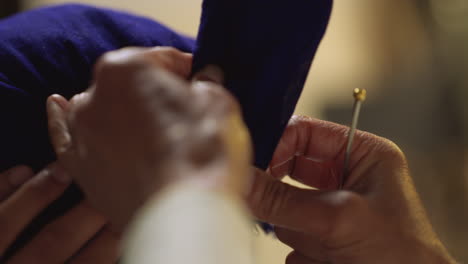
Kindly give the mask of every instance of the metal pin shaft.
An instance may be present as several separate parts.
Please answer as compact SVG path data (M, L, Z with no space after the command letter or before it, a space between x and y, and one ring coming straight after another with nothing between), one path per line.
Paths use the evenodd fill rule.
M347 178L349 173L349 165L355 133L357 128L362 102L365 101L367 92L363 89L356 88L353 92L354 100L355 98L353 109L352 120L348 135L346 148L345 152L345 156L343 170L339 185L340 189L342 189Z

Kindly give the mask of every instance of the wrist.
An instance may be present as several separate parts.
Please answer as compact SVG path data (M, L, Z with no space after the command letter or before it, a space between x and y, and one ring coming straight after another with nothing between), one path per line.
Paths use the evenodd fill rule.
M190 164L181 165L180 162L175 172L172 173L171 180L165 183L161 189L170 188L171 186L175 186L183 184L192 185L197 188L203 189L207 191L212 191L240 197L247 191L249 186L251 177L250 176L251 170L247 169L243 170L233 170L226 160L220 159L221 160L214 161L201 167L195 167Z

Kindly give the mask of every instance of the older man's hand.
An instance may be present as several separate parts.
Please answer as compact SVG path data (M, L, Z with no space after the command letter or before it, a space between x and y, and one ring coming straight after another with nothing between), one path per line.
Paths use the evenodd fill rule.
M191 71L191 55L169 48L146 49L142 48L127 48L105 54L95 67L94 84L88 91L74 97L69 103L57 94L48 99L49 124L52 141L60 162L83 189L90 202L110 217L119 227L123 227L137 208L150 196L169 183L181 180L194 180L201 184L235 192L245 191L245 182L249 171L250 143L247 132L241 120L237 103L219 84L223 78L213 67L198 75L194 81L187 81Z
M291 120L277 148L270 166L269 173L259 171L249 199L252 210L258 218L276 225L275 231L278 238L295 250L287 258L286 264L336 263L359 264L410 263L433 264L455 263L450 257L432 229L412 182L404 155L396 145L385 139L368 133L358 132L355 137L355 142L350 160L350 174L345 180L344 190L339 190L339 179L342 175L344 154L348 128L337 124L304 117L295 116ZM277 180L285 175L289 175L300 182L321 189L317 190L300 189Z

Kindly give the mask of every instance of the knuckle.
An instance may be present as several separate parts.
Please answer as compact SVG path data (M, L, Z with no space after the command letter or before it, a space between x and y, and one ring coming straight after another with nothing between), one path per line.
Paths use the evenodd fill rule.
M373 154L377 154L373 156L378 158L380 162L384 162L396 167L407 167L407 160L405 155L399 146L391 140L371 134L369 138L371 146L374 146L372 150Z
M175 114L185 114L187 109L189 109L190 104L187 104L187 101L191 99L189 97L190 93L187 84L175 78L169 73L159 69L153 69L151 79L149 79L147 83L151 85L148 86L148 92L147 94L151 96L156 104L154 104L155 107L164 109Z
M403 152L399 146L395 143L392 141L387 139L383 139L383 143L382 144L384 145L383 150L386 155L389 159L406 163L406 158Z
M276 215L284 209L288 203L291 198L291 193L290 188L286 185L280 182L276 181L269 181L264 187L259 203L263 204L263 206L260 206L261 210L259 212L260 216L264 219L270 219Z
M96 69L95 73L98 77L101 74L106 73L113 70L116 64L115 57L116 57L114 53L118 51L112 51L107 53L106 53L99 58L96 64L95 71Z
M159 48L155 51L161 53L162 55L166 55L171 57L179 55L181 52L177 49L173 47L169 47L165 46L166 47L157 47Z
M98 79L101 77L110 77L117 78L122 77L121 73L126 73L128 74L144 65L147 65L148 63L144 56L141 56L141 51L137 48L124 48L119 50L107 52L99 58L96 64L94 73L96 78Z

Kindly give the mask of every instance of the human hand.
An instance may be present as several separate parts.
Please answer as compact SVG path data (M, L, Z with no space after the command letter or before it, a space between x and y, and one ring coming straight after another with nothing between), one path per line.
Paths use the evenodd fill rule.
M249 138L239 113L239 107L232 97L219 85L222 77L212 68L200 74L191 82L187 81L191 71L191 55L168 48L145 49L141 48L128 48L106 54L97 64L94 76L95 84L84 93L76 96L69 102L56 94L48 99L49 128L53 144L59 160L80 186L91 203L110 218L119 229L123 228L137 208L151 195L170 183L182 180L192 180L204 185L237 193L244 191L249 169L250 155Z
M71 181L58 166L52 165L35 175L28 167L18 166L0 174L0 262L11 264L33 263L37 264L64 263L117 263L119 238L106 227L106 219L84 202L67 211L64 215L47 224L34 238L7 260L3 258L7 250L26 227L40 212L46 208L55 200L60 197L69 185Z
M276 225L275 230L277 238L295 250L286 259L287 264L330 263L364 264L384 263L454 263L435 234L412 182L404 155L398 147L390 141L365 132L357 132L350 160L350 175L345 179L344 190L337 190L343 169L344 154L348 128L337 124L304 117L295 116L291 120L277 148L267 173L258 170L249 200L253 213L261 220ZM286 175L290 175L293 179L321 190L300 189L276 180Z

